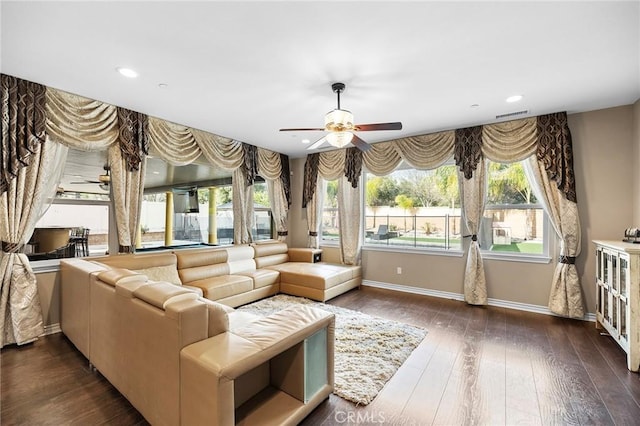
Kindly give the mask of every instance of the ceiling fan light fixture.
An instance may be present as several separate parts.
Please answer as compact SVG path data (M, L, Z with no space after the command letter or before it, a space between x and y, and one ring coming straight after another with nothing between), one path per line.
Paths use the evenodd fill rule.
M353 137L353 133L349 132L331 132L325 136L326 140L333 146L338 148L342 148L350 143Z
M329 131L340 132L353 129L353 115L350 111L339 109L334 109L325 115L325 130Z

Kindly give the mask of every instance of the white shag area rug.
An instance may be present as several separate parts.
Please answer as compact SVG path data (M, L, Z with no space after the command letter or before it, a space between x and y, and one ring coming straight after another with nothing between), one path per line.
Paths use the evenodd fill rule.
M334 394L360 405L368 405L427 334L426 329L372 316L353 310L317 302L304 298L286 295L278 295L237 308L263 317L293 304L305 304L335 313L335 379Z

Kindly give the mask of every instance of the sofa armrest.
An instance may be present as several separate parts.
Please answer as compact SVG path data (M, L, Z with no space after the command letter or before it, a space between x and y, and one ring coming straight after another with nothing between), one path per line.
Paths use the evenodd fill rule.
M316 263L321 261L322 251L321 249L309 248L289 248L288 251L289 261L294 262L299 262Z
M211 424L230 425L234 424L235 407L234 394L234 380L269 361L323 329L327 329L327 390L333 386L334 334L335 317L332 313L305 306L295 306L257 320L247 327L228 332L197 342L182 349L180 356L181 380L181 420L187 424Z

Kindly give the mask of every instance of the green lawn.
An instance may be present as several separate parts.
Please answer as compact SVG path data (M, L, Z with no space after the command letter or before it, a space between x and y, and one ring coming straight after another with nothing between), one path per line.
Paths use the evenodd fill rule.
M434 243L444 244L445 240L444 238L432 237L416 237L418 238L410 237L396 237L391 240L398 240L414 242L413 241L419 242ZM451 244L460 244L460 238L452 238L449 240Z
M513 252L535 254L543 254L543 243L531 242L516 243L514 242L509 245L504 245L494 244L491 249L491 251L498 252Z

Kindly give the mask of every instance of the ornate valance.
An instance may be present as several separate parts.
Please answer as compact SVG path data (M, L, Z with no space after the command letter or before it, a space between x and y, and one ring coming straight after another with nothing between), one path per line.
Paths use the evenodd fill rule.
M357 148L353 147L345 150L345 168L344 173L346 178L353 188L357 188L359 179L361 174L362 166L362 151Z
M28 165L37 145L45 141L45 108L46 88L41 85L2 74L0 82L1 146L0 155L0 194L6 191L11 180L16 177L20 169Z
M456 164L466 179L471 179L474 170L476 170L478 163L482 157L482 126L477 126L455 130L455 150L454 155Z
M139 170L140 164L149 151L149 118L144 114L119 107L117 109L119 125L119 134L120 148L128 170L131 171Z
M318 173L324 178L330 180L336 179L342 175L338 172L344 169L344 176L353 184L358 181L362 164L371 174L384 175L391 173L403 160L416 169L435 169L453 157L466 179L470 179L478 163L483 157L497 162L510 163L523 160L536 154L539 159L543 159L550 178L555 181L569 200L575 201L575 180L572 161L572 142L565 111L558 113L523 119L399 139L387 142L372 144L369 150L360 154L353 148L329 151L308 155L305 167L305 180L303 206L311 199Z
M307 156L305 164L304 175L303 192L302 207L306 208L309 202L313 199L316 189L317 184L318 168L319 161L320 157L320 153L312 153Z
M568 125L566 112L556 113L537 117L537 148L536 155L539 161L543 163L550 179L554 181L559 189L569 201L577 202L575 183L575 177L573 165L572 138Z

